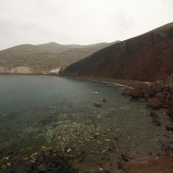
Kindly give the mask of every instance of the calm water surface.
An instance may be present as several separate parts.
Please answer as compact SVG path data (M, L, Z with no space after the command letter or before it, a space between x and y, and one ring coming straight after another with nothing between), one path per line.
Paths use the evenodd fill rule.
M148 117L150 110L147 110L144 103L134 101L129 98L122 98L121 93L123 87L95 82L61 78L53 76L32 76L10 75L1 75L0 78L0 160L10 152L14 155L24 154L25 155L32 153L42 146L57 148L66 148L70 149L71 154L74 155L82 151L86 151L86 157L84 161L92 165L96 162L99 164L110 157L117 157L123 152L127 152L134 155L137 151L140 153L147 153L151 151L157 152L159 136L162 136L167 133L163 127L171 122L160 112L162 127L157 127L152 125L150 116ZM99 108L93 106L93 102L102 103L101 99L107 99L103 107ZM109 147L112 151L107 155Z

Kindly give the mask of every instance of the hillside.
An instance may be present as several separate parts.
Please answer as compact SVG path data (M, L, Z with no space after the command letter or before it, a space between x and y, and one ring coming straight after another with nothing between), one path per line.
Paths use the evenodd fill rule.
M142 35L120 42L114 44L97 52L90 56L78 62L72 64L65 69L61 70L59 74L67 76L69 75L104 76L118 78L135 80L146 81L151 81L156 80L160 78L165 74L170 75L173 71L173 22L163 26L155 29Z
M28 67L30 70L29 74L30 73L38 74L49 73L54 69L58 69L62 67L62 66L66 66L74 62L82 59L105 47L110 45L112 43L101 43L90 45L61 45L56 43L50 42L52 43L48 43L39 45L34 45L26 44L17 46L7 49L0 51L0 73L14 73L14 69L20 67Z

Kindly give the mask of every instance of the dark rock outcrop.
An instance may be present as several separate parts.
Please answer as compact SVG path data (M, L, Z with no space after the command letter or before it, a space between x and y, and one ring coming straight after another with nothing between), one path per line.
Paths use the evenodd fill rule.
M126 95L130 96L134 99L138 99L140 101L147 101L147 107L150 107L155 109L158 108L168 108L168 110L165 114L172 118L173 118L173 75L171 74L172 75L168 76L162 80L156 81L153 83L144 84L130 90L126 89L125 88L121 95ZM150 115L153 119L153 114L151 111Z
M161 104L159 100L158 99L153 97L154 98L149 98L147 101L147 107L156 108L160 108L161 106Z
M151 31L139 36L117 43L101 50L84 59L73 64L67 67L63 72L61 70L60 74L67 75L77 74L78 75L85 75L89 76L93 75L98 76L105 76L117 78L131 79L135 80L146 81L153 81L161 78L166 76L165 74L170 75L173 71L173 23L171 23Z

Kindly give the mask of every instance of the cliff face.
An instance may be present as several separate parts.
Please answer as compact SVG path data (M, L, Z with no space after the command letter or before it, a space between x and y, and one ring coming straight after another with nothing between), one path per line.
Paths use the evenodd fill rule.
M73 64L69 66L64 70L60 70L60 75L85 75L106 76L111 77L128 79L144 81L151 81L159 79L163 74L169 74L173 73L173 23L170 23L161 27L144 34L115 44L101 50L84 59Z

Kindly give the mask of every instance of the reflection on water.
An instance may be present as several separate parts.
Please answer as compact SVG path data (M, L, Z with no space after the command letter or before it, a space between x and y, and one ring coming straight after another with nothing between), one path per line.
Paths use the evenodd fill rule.
M161 114L162 127L157 127L153 126L149 117L149 111L145 107L145 103L136 102L121 96L122 87L99 83L79 80L59 78L54 76L33 76L1 75L0 80L0 158L2 158L10 153L14 155L32 153L40 147L44 146L56 148L67 148L70 153L74 155L82 151L86 152L85 162L92 164L104 162L105 159L109 160L111 156L117 157L123 152L127 152L133 154L137 152L144 152L157 151L157 145L159 138L158 134L161 136L165 134L164 125L170 122ZM93 105L94 102L104 104L104 106L99 108ZM106 99L106 102L102 103L101 99Z

